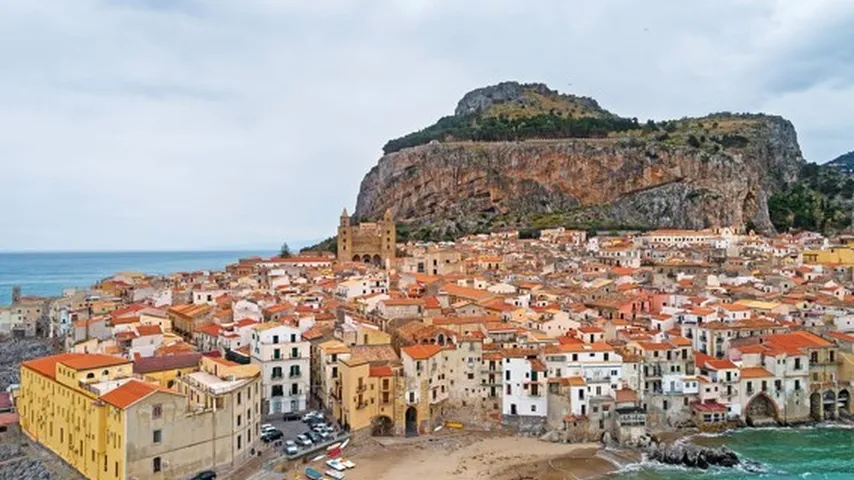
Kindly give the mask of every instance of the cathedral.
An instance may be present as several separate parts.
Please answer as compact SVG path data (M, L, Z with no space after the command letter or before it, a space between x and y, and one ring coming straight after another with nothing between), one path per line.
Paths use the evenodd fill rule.
M396 234L395 225L390 210L386 210L382 219L376 222L363 222L357 225L351 225L351 220L345 208L340 217L337 240L338 248L338 258L342 261L350 261L368 263L385 268L389 268L396 255Z

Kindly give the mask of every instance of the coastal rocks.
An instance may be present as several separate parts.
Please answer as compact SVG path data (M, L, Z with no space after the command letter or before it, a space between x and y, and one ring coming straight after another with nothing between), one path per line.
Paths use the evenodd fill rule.
M707 469L711 466L734 467L740 463L737 455L727 447L714 448L698 446L688 442L679 441L671 444L657 443L651 444L646 451L648 459L667 464L684 466L694 468Z

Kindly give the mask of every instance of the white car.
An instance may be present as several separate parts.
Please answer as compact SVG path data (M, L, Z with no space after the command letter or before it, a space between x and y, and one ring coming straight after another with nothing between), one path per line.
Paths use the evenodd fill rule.
M267 432L269 431L278 430L271 424L261 424L260 429L262 434Z
M305 435L302 434L297 436L297 442L302 445L308 447L312 445L314 443Z
M294 455L298 453L298 447L296 443L292 440L288 440L286 441L285 442L285 452L289 455Z

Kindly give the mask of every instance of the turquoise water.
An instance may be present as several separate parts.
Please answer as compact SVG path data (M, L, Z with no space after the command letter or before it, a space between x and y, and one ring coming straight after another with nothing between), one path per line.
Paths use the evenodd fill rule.
M220 269L240 258L257 255L267 257L274 255L272 251L261 252L245 251L199 251L195 252L84 252L62 253L0 253L0 305L6 305L10 303L12 285L21 285L23 295L39 295L54 296L61 295L63 289L71 287L87 287L106 277L121 271L138 271L151 274L163 274L182 271L195 271L209 269Z
M854 428L827 427L761 429L746 429L720 436L695 438L696 443L713 446L726 445L739 454L741 459L760 463L761 472L749 472L739 469L712 469L706 472L666 466L650 465L634 466L612 477L616 480L642 480L661 479L665 480L744 479L793 479L830 480L854 479Z

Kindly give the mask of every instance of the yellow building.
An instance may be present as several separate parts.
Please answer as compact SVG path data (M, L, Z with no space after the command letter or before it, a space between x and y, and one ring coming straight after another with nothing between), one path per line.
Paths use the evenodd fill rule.
M338 340L332 339L317 345L314 357L312 361L317 363L312 375L312 379L315 384L317 395L323 407L331 412L335 418L341 418L341 405L339 393L341 375L339 361L348 359L350 355L350 350L345 344Z
M22 431L30 437L55 453L88 478L99 479L125 479L125 429L124 418L103 402L98 401L101 393L95 385L109 385L132 376L132 361L122 358L103 355L69 353L23 362L21 369L21 384L18 406Z
M215 468L233 468L256 454L260 402L258 369L247 366L218 365L219 359L207 362L202 358L196 371L180 377L182 392L133 378L133 362L123 358L97 354L67 353L24 362L21 367L21 386L17 399L22 432L52 451L89 479L153 479L186 478L200 471Z
M355 346L350 348L349 358L338 358L340 381L334 384L335 396L340 399L341 405L339 421L355 432L362 430L378 435L393 434L396 430L395 426L403 421L396 405L398 380L402 374L398 355L390 345L378 345L376 346Z
M835 247L825 250L809 250L803 252L803 262L807 264L836 265L854 266L854 249L847 247Z

